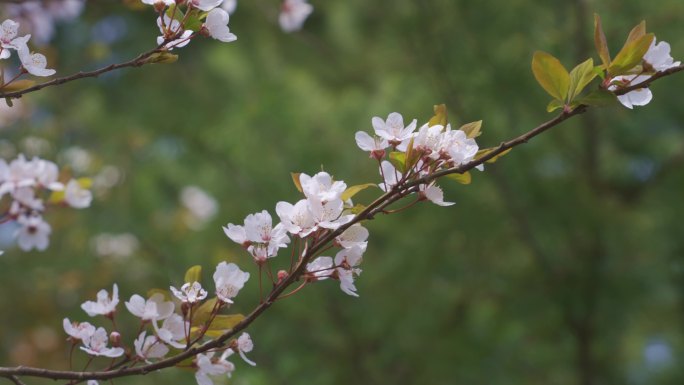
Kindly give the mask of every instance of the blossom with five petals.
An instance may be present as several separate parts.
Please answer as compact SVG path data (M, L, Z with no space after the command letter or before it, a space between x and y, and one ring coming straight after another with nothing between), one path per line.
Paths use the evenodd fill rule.
M107 316L113 314L119 301L117 284L115 283L113 286L111 298L105 289L100 290L97 294L97 302L87 301L80 306L89 316L103 315Z
M249 279L250 275L248 272L242 272L236 264L232 263L221 262L217 266L213 277L216 287L216 294L219 300L226 303L233 303L233 299L244 286L245 282Z

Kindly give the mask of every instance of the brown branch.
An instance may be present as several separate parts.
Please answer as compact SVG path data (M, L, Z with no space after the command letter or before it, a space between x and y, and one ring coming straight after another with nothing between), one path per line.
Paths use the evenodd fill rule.
M646 80L637 84L631 85L614 91L614 94L618 95L622 95L635 90L648 87L652 82L661 78L684 70L684 65L680 65L678 66L669 68L669 69L662 71L656 73Z
M59 85L76 80L85 78L96 77L102 74L115 70L128 67L138 67L149 63L148 60L154 54L164 51L163 46L169 41L165 41L155 48L139 55L135 58L126 62L116 64L112 64L92 71L81 71L72 75L55 79L29 87L28 88L16 91L4 93L0 92L0 98L20 98L25 94L37 91L49 87Z
M133 375L144 375L150 372L170 367L198 354L203 353L215 348L225 346L227 342L245 329L270 307L289 286L298 281L304 272L309 261L328 244L354 224L367 220L372 220L376 214L381 213L387 206L413 192L417 191L420 184L426 184L443 176L456 173L463 173L472 169L499 155L507 150L527 142L531 139L569 119L586 111L590 107L581 105L572 110L566 110L554 118L511 140L504 142L483 156L459 166L437 172L421 178L395 186L375 200L349 222L328 233L312 245L306 252L293 272L273 288L270 294L241 321L230 330L222 335L199 346L192 347L174 356L141 367L122 367L114 370L83 372L51 370L40 368L20 366L16 367L0 367L0 376L8 377L17 376L27 376L68 380L104 380ZM684 67L675 67L650 80L649 84L654 80L682 70Z

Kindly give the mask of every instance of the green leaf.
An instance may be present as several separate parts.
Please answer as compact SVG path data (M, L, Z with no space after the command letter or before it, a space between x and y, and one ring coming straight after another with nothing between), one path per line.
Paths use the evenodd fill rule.
M389 155L389 161L393 164L396 169L403 173L405 172L406 153L396 151L398 152L391 152Z
M218 298L214 297L201 304L199 308L194 311L193 320L193 325L200 325L205 323L209 319L212 312L217 303L217 299Z
M600 58L603 64L604 68L608 68L611 64L611 60L609 50L607 44L606 38L602 28L600 16L598 14L594 14L594 28L595 26L594 39L595 45Z
M492 148L489 148L480 150L476 153L475 158L476 160L481 158L487 154L497 149L496 147ZM502 157L507 154L513 149L511 148L508 149L491 158L484 162L489 163L494 163L501 157Z
M151 55L146 59L145 59L144 63L149 64L168 64L176 62L178 59L178 55L173 54L169 52L164 51L162 52L158 52Z
M200 282L201 278L202 266L198 265L195 265L188 269L185 274L184 282L187 283Z
M13 107L13 103L11 98L7 97L6 99L5 97L5 101L8 107Z
M562 108L565 106L565 102L557 99L553 99L547 106L546 108L547 112L552 112L560 108Z
M469 172L465 172L461 174L455 173L446 175L446 178L453 180L459 183L464 184L466 185L471 183L472 179L471 175Z
M229 315L217 315L212 321L210 325L209 330L223 330L223 331L231 329L245 318L243 314L233 314Z
M625 43L625 45L642 37L646 34L646 25L645 21L643 21L640 23L631 30Z
M464 131L468 139L469 138L475 138L482 134L480 130L482 125L482 120L481 120L473 122L467 123L460 127L460 130Z
M569 74L558 59L547 53L540 51L534 53L532 64L532 70L536 79L546 92L556 99L565 100L568 93L569 81Z
M589 57L589 59L578 65L570 72L570 80L569 91L567 101L572 102L597 75L594 71L593 59Z
M194 9L189 13L185 19L184 29L191 30L196 32L200 30L203 24L202 18L206 17L206 12L201 12L197 9L192 8Z
M368 188L369 187L377 187L377 185L373 183L367 183L365 184L357 185L349 187L342 193L341 198L344 201L348 201L346 200L350 199L359 192Z
M365 207L367 206L360 204L356 204L350 209L349 210L352 214L356 215L360 213L367 208Z
M645 54L648 50L654 38L655 38L653 34L647 34L633 41L626 43L622 50L618 53L613 61L608 68L608 73L612 76L626 74L636 66L640 64Z
M609 105L613 104L617 101L617 97L611 92L604 89L597 89L586 96L577 100L577 102L584 105L600 107Z
M428 126L441 125L445 127L448 121L447 116L447 109L445 104L438 105L434 105L433 109L435 114L428 122Z
M3 92L14 92L23 90L27 88L31 87L36 84L36 82L31 80L23 79L25 80L16 80L0 88Z
M300 178L301 173L296 173L290 172L292 179L295 186L299 192L303 193L303 189L301 185Z

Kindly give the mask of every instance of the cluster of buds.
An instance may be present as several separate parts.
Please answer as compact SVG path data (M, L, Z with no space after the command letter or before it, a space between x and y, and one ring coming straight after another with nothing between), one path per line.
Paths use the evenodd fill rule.
M0 199L9 196L12 200L4 215L3 222L16 221L20 226L15 234L19 246L23 251L28 251L34 248L42 251L48 247L51 227L43 218L43 213L46 208L46 203L41 197L44 192L49 192L48 204L67 206L79 209L89 207L92 200L92 193L84 187L88 185L88 180L81 180L71 179L65 184L59 181L59 169L55 163L35 157L29 161L22 155L8 163L0 158Z
M120 358L122 362L141 363L151 363L164 358L172 351L179 352L204 342L206 338L230 329L245 317L237 314L229 315L220 314L221 310L229 308L249 277L249 273L243 272L233 263L220 262L213 275L216 297L207 299L208 293L198 281L201 270L198 266L191 268L186 275L186 282L180 289L170 286L170 292L156 290L147 299L135 293L125 305L129 312L140 320L140 329L131 347L125 344L115 321L119 299L118 286L114 283L111 294L105 290L98 291L96 301L86 301L80 307L91 317L102 316L112 321L113 329L110 333L103 327L97 327L88 322L73 322L65 318L62 325L71 342L87 354L94 357ZM250 335L243 332L238 338L230 341L220 354L215 356L215 351L196 355L193 365L196 369L195 377L200 385L212 385L211 377L222 375L230 376L236 367L227 358L236 353L251 366L256 364L245 355L254 348Z

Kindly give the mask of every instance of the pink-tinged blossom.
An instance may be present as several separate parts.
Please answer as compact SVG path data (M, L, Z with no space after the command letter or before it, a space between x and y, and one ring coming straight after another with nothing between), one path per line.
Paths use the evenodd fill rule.
M76 180L72 179L67 184L64 192L65 194L65 202L70 206L74 208L80 209L89 207L92 201L92 193L88 190L81 187L80 183Z
M179 349L184 348L186 344L181 342L189 335L190 326L189 322L184 321L183 317L177 314L173 314L164 320L161 328L159 328L156 321L152 323L156 333L160 340L167 344Z
M45 77L54 75L56 73L55 69L47 69L47 60L45 56L39 53L32 53L28 48L27 41L30 35L27 35L22 38L18 38L13 40L17 50L20 61L24 70L32 75L36 76Z
M237 339L236 344L234 348L245 362L252 366L256 366L255 362L246 357L245 353L248 353L252 351L254 346L251 338L248 333L242 333L240 337Z
M409 125L405 127L402 115L398 113L394 112L389 114L386 121L379 117L372 118L372 125L375 131L376 135L387 140L391 144L395 146L401 151L405 150L409 140L414 136L414 132L418 121L414 119Z
M342 247L347 248L357 247L364 251L367 246L367 241L369 234L368 230L359 223L353 225L348 228L340 235L336 239L336 243Z
M442 132L445 128L441 125L437 125L429 126L426 124L421 126L414 139L414 149L429 155L431 159L438 159L440 155L439 153L442 140Z
M342 194L347 188L346 184L342 181L333 181L332 176L325 172L320 172L312 176L302 173L299 177L303 192L307 198L325 202L331 200L340 199Z
M116 283L113 285L111 298L107 291L103 289L97 293L97 302L87 301L81 305L81 308L90 316L102 315L107 316L114 313L119 302L118 291L118 287Z
M313 6L309 4L306 0L284 0L281 7L281 11L279 15L279 25L284 32L292 32L301 29L304 22L313 11Z
M249 279L250 275L249 273L241 271L236 264L232 263L221 262L217 266L213 277L216 287L216 294L219 300L226 303L233 303L233 299L244 286L245 282Z
M443 192L437 185L432 184L428 186L422 185L419 186L420 190L420 195L421 197L430 201L437 205L442 206L450 206L456 203L452 202L445 202Z
M63 326L65 331L72 339L77 340L83 340L90 337L95 333L96 329L93 325L87 322L83 322L79 323L77 322L72 322L66 317L63 321Z
M204 27L209 35L210 36L215 39L224 42L231 42L237 40L237 36L231 32L228 26L229 18L229 13L224 10L219 8L215 8L210 11L207 16L204 25Z
M388 161L382 161L380 168L380 173L383 178L383 183L378 185L381 190L387 192L398 183L398 177L400 175L397 169Z
M473 159L479 148L474 138L468 138L464 131L460 130L451 130L450 125L447 125L447 130L442 135L440 146L440 152L447 153L454 165L461 165Z
M227 350L218 358L214 357L214 353L201 353L196 356L196 360L197 372L195 373L195 377L199 385L213 385L213 382L210 376L219 376L226 375L230 377L235 368L234 364L225 359L232 354L232 350Z
M175 306L173 302L169 301L164 301L164 296L159 293L155 293L147 300L137 294L132 296L128 302L125 302L125 306L133 315L142 319L142 321L162 320L169 317L173 313Z
M334 270L333 267L334 267L333 258L326 256L322 256L317 258L311 262L307 264L306 269L307 270L309 279L316 281L324 280L330 277Z
M119 347L113 347L111 348L107 346L109 338L104 328L100 327L93 334L93 335L83 340L83 345L80 349L91 355L98 356L102 356L114 358L118 357L124 354L124 349Z
M13 43L18 31L19 23L9 19L6 19L0 26L0 59L4 59L9 58L11 54L9 49L16 49L16 47Z
M242 226L231 224L229 223L228 225L223 227L224 232L230 239L239 244L245 246L249 246L250 241L248 241L246 232L244 227Z
M386 138L378 137L372 137L367 133L363 131L358 131L355 135L355 140L359 148L364 151L370 152L370 157L380 159L384 157L386 148L389 147L389 143Z
M621 104L632 110L634 106L643 106L648 104L652 99L653 95L649 88L640 88L618 96L617 97ZM612 82L608 89L612 91L618 90L619 88L640 83L650 78L650 76L644 75L626 75L624 76L616 76Z
M162 23L162 18L158 17L156 21L162 35L157 37L157 44L160 45L164 43L163 48L170 50L183 47L189 44L191 36L194 32L191 30L183 30L181 33L182 25L177 19L171 19L165 14ZM174 39L165 43L167 37Z
M235 11L237 7L237 0L224 0L224 2L220 5L221 9L225 10L227 12L232 15Z
M330 229L336 229L340 226L347 223L353 219L353 215L341 215L344 208L344 202L339 198L324 202L314 199L308 199L312 216L314 221L318 227Z
M35 214L30 215L20 215L17 220L21 227L15 231L15 235L19 247L24 251L29 251L34 248L40 251L44 251L49 246L49 236L51 232L51 228L49 224L43 220L42 216Z
M671 48L668 42L662 41L656 45L654 38L649 49L642 59L649 64L656 72L664 71L670 68L679 66L682 62L675 62L670 53Z
M187 3L192 6L192 7L197 8L203 11L209 11L215 8L221 4L223 0L189 0Z
M304 237L308 235L316 229L315 224L308 201L306 199L302 199L294 205L281 201L276 204L276 212L286 230L292 234Z
M355 247L348 249L344 249L337 253L334 260L336 266L338 266L336 270L338 278L340 281L340 287L342 291L349 295L358 297L354 283L354 278L363 271L357 267L361 263L363 251L360 248Z
M207 297L208 294L206 290L204 290L199 282L193 282L191 283L186 283L181 286L180 290L172 286L170 288L171 292L180 300L185 303L189 303L191 304L199 302Z
M154 335L146 336L146 332L144 330L134 342L135 351L137 356L149 363L150 363L149 359L162 358L168 354L169 348Z

